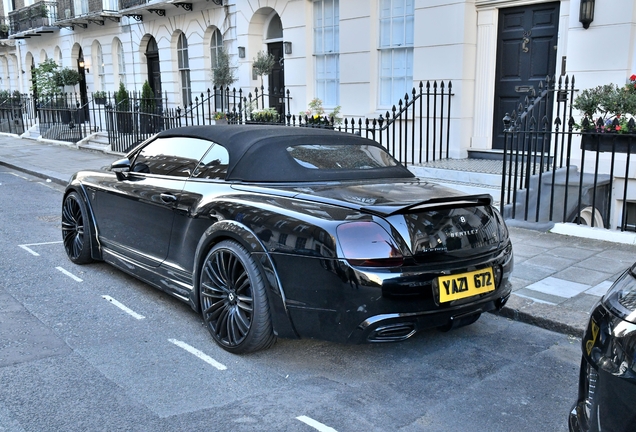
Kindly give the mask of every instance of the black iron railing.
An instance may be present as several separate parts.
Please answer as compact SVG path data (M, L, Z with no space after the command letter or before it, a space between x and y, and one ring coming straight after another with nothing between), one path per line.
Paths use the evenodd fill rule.
M129 92L125 102L116 99L113 93L96 92L82 102L77 94L55 95L37 100L34 105L39 111L40 126L50 139L79 140L96 131L106 131L113 151L126 152L155 133L165 129L193 125L206 125L222 122L233 124L244 124L265 123L286 126L327 128L368 137L375 140L388 149L393 156L405 165L444 158L448 155L451 135L450 118L452 94L452 84L441 82L421 83L388 111L377 118L335 118L326 116L317 118L291 113L291 96L289 90L272 90L271 94L266 94L263 87L257 88L245 95L241 89L215 88L193 97L190 105L184 108L170 108L167 96L149 101L144 100L139 93ZM267 107L271 98L281 102L277 105L285 111L279 112Z
M536 98L528 99L514 112L504 117L504 159L500 203L502 212L507 219L516 219L533 222L573 222L594 227L616 228L624 231L628 229L628 221L632 216L627 213L630 206L629 197L633 196L634 180L629 180L629 174L632 169L631 154L636 154L636 135L604 133L600 134L580 133L574 120L572 103L576 91L574 78L560 77L557 81L547 78L542 84Z

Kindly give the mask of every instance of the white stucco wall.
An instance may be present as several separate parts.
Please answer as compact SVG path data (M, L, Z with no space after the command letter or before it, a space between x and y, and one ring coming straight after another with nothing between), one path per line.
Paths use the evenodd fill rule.
M229 6L219 7L208 1L196 0L192 12L167 4L163 5L166 17L144 11L141 23L130 17L122 17L119 23L106 19L104 26L89 24L86 29L77 26L72 30L65 28L45 36L16 41L16 49L0 52L11 72L0 81L0 89L18 89L27 93L30 88L28 71L32 57L37 65L45 57L57 59L57 53L62 53L62 67L76 67L78 47L82 47L84 59L91 59L95 40L102 46L105 68L104 90L115 91L118 80L113 55L113 41L119 37L125 50L127 89L139 91L148 74L144 52L149 35L153 35L159 47L162 87L173 105L182 105L176 51L178 34L183 31L188 41L192 91L200 94L213 86L209 58L209 41L213 26L219 28L237 71L238 81L234 84L247 94L261 83L252 76L251 64L258 51L266 49L266 29L272 14L279 14L283 27L283 40L292 42L292 53L285 55L285 83L292 96L290 112L294 114L306 109L308 101L315 96L315 63L313 53L313 3L309 0L229 0ZM415 19L413 85L417 86L420 81L452 82L454 94L451 113L451 157L465 157L469 148L489 149L491 145L498 10L502 8L543 2L532 0L415 0ZM636 6L634 0L612 0L612 8L597 1L594 21L586 31L578 21L579 0L561 1L556 73L560 73L561 57L567 57L567 74L575 75L577 87L581 89L609 82L623 84L628 76L636 71ZM340 78L340 105L345 116L375 118L388 108L379 106L379 0L340 0ZM98 65L89 64L90 72L86 76L88 92L94 91ZM238 47L245 47L246 58L238 58Z

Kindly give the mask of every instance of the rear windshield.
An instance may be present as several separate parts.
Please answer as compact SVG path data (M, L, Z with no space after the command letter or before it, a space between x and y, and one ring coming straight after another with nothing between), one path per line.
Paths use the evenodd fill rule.
M346 145L312 144L305 144L286 147L287 151L297 164L305 168L321 170L363 170L398 166L397 162L386 152L379 148L374 146L364 145Z

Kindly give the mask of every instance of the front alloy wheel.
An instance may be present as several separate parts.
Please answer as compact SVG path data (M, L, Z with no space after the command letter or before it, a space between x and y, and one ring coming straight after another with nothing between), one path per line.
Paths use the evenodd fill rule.
M267 348L274 343L275 337L273 333L263 278L257 264L246 249L235 241L223 241L212 248L204 261L200 279L200 299L203 318L212 336L221 347L232 353L245 353Z
M63 203L62 214L62 232L64 245L67 255L71 261L77 264L83 264L92 262L90 246L90 234L87 224L87 213L85 205L80 196L76 192L72 192L66 196Z

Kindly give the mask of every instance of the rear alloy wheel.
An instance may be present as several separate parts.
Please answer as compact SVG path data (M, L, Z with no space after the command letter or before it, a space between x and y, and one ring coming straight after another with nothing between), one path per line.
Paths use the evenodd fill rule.
M86 207L80 196L75 192L71 192L65 199L63 203L62 214L62 232L64 245L68 258L73 262L77 264L83 264L91 262L90 231L86 223L88 220Z
M232 353L247 353L270 347L275 341L265 289L264 279L256 263L247 250L235 241L223 241L213 247L205 258L200 277L200 300L203 318L212 336L221 347Z

